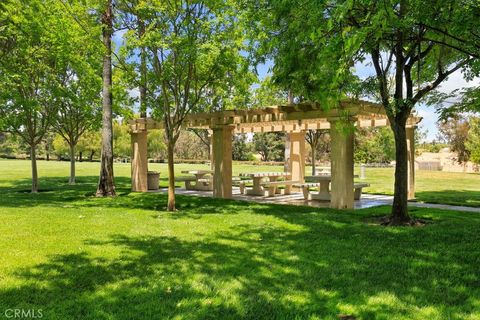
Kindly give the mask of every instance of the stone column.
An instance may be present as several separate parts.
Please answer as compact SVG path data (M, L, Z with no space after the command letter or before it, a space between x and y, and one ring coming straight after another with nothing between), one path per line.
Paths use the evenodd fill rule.
M209 152L210 168L213 172L214 168L213 150L213 132L209 130L208 133L208 138L210 141Z
M297 132L291 132L287 133L287 137L285 145L285 164L284 168L285 172L291 173L291 180L298 181L302 183L304 182L305 172L305 131L299 131ZM290 191L290 186L286 186L286 192Z
M336 209L353 209L354 205L354 192L353 188L354 182L354 155L353 151L354 147L354 138L353 127L353 122L347 123L354 120L336 119L329 119L331 126L330 130L331 140L331 173L332 177L331 186L331 200L330 207Z
M232 136L234 127L227 125L220 125L213 128L212 149L213 157L212 155L214 172L213 183L213 196L219 198L232 198Z
M132 149L131 172L131 185L132 191L141 192L145 192L148 190L147 177L148 170L147 135L147 131L131 132Z
M408 155L407 154L408 160L408 200L412 200L415 199L415 126L406 126L407 151Z

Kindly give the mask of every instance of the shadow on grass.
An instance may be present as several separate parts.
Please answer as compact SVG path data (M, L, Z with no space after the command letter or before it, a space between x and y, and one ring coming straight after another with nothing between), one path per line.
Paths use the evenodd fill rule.
M167 205L167 193L138 193L130 191L130 178L120 177L115 179L116 185L117 197L111 198L98 198L94 196L98 177L89 177L81 176L75 185L69 185L64 177L42 178L43 193L33 194L28 191L30 179L18 180L13 186L5 187L0 187L0 207L12 207L16 208L40 206L55 207L65 207L69 208L76 207L136 209L159 211L165 210ZM170 217L174 219L187 217L198 218L205 214L234 214L246 210L250 210L258 205L248 202L213 198L181 195L176 195L176 207L180 212L171 213ZM164 178L160 187L167 185L168 179ZM297 207L297 210L304 210ZM158 215L154 214L155 219Z
M18 180L7 186L0 186L0 206L5 207L27 207L43 205L46 206L56 206L109 207L134 208L158 210L166 207L166 199L163 194L155 193L132 193L130 187L130 179L126 177L119 177L115 178L117 197L113 198L96 198L95 193L97 185L98 177L94 176L81 176L76 179L77 183L73 185L68 184L68 180L64 177L52 177L42 178L40 182L40 192L37 194L30 193L30 179L24 179ZM168 183L168 179L164 177L161 181L161 187L165 187ZM184 205L188 208L194 201L189 201Z
M31 194L29 190L31 181L27 179L18 180L7 186L0 186L0 206L11 207L25 207L42 205L53 206L61 206L70 205L87 207L92 206L148 209L161 210L166 207L166 197L161 193L153 193L143 194L130 192L130 179L126 177L119 177L115 178L117 193L117 197L113 199L100 199L93 197L96 190L98 176L79 176L76 185L68 185L68 178L62 177L52 177L42 178L40 183L41 189L39 194ZM422 202L465 206L480 207L480 192L468 190L446 190L444 191L420 191L416 193L417 199ZM197 208L198 201L196 197L184 197L180 195L178 203L179 210ZM160 188L166 188L169 179L165 177L160 179ZM183 186L181 183L177 183L177 187ZM181 201L186 198L189 201Z
M106 240L89 239L84 241L85 249L102 252L118 252L117 256L108 258L99 257L87 252L52 256L48 262L14 273L24 285L0 291L0 305L9 308L42 308L46 318L107 319L161 319L175 317L189 319L278 319L309 318L336 319L339 313L349 313L361 319L388 319L398 317L426 319L461 319L475 312L480 298L478 271L479 252L478 247L478 219L463 225L453 219L448 224L438 223L422 228L384 228L365 225L348 212L341 214L315 210L311 208L273 205L257 205L253 213L278 218L290 223L288 227L278 224L246 222L218 231L212 231L200 240L182 239L176 237L112 235ZM178 219L184 219L187 226L191 215L182 215ZM373 214L384 214L387 208L378 208ZM227 201L232 207L237 202Z
M0 290L0 311L9 308L43 308L46 318L108 319L169 318L177 316L185 319L292 318L307 318L336 319L339 313L351 314L362 319L386 319L398 317L432 319L464 319L478 310L480 280L478 272L480 216L413 208L412 214L434 219L435 223L422 228L384 228L361 223L361 217L388 214L388 207L343 212L308 207L260 204L207 198L178 196L179 213L160 213L151 216L183 223L189 229L189 220L216 214L227 220L232 215L244 213L279 219L282 223L267 224L246 220L219 231L208 230L199 241L174 237L148 236L138 237L125 234L112 235L106 242L90 239L84 242L86 249L79 253L54 255L46 262L31 268L16 271L14 275L21 285ZM116 179L119 196L113 199L98 199L91 196L96 186L97 177L80 177L77 185L69 186L63 178L42 178L42 186L50 191L35 195L18 192L29 187L29 180L18 180L13 187L1 188L0 207L27 207L37 205L103 207L157 210L166 205L166 195L129 193L129 179L121 177ZM117 256L94 256L93 252L120 252ZM286 223L295 227L289 229L281 224Z

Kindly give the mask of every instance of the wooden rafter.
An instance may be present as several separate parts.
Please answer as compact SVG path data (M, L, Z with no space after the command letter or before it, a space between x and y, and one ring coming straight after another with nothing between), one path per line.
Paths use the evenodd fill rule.
M359 101L347 100L341 102L338 108L326 110L321 107L318 103L306 103L286 105L272 106L256 109L226 110L209 113L200 113L188 115L183 124L183 128L198 128L209 129L221 125L230 125L235 127L235 133L283 131L290 131L314 129L330 129L329 119L345 117L356 118L358 127L385 126L389 124L385 111L381 105L365 101ZM129 121L130 129L133 132L158 129L163 129L163 123L150 118L140 118ZM411 116L408 121L408 126L415 126L421 121L420 117Z

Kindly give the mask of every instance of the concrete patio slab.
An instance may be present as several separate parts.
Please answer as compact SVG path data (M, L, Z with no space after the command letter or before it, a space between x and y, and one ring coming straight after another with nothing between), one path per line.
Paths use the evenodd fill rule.
M232 191L232 199L237 200L260 203L297 205L308 206L323 208L330 208L330 202L328 201L304 200L302 192L295 193L293 192L289 195L276 195L275 197L255 196L245 195L241 194L239 188L234 187ZM361 200L356 200L354 203L354 208L359 209L391 204L393 199L391 196L363 194ZM213 195L211 191L207 191L187 190L183 188L176 188L176 194L183 195L187 195L203 197L212 197ZM163 189L158 191L164 193L167 189Z
M322 208L330 208L330 202L328 201L304 200L303 195L301 192L288 195L276 195L275 197L253 196L241 194L239 187L234 187L232 191L232 199L237 200L259 203L298 205ZM361 199L354 201L354 209L362 209L385 205L391 205L393 202L393 196L386 195L366 194L362 194ZM480 208L461 206L456 206L440 204L436 204L417 202L409 202L409 207L433 208L438 209L480 213ZM176 188L176 194L183 195L188 195L202 197L212 197L213 195L212 191L204 191L188 190L181 188ZM167 189L162 189L158 191L148 191L151 192L157 192L166 193Z

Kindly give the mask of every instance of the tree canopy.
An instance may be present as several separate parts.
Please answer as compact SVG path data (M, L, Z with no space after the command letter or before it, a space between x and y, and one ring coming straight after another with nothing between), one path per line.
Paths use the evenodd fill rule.
M378 100L384 107L394 134L396 151L395 194L391 220L393 224L401 224L410 222L407 206L407 162L406 123L416 104L427 99L449 75L460 70L467 79L480 75L480 27L476 21L480 15L480 4L475 0L421 1L417 0L365 1L348 0L338 1L264 1L250 1L253 31L252 44L256 56L269 57L274 61L274 80L285 88L291 88L296 94L311 100L322 101L325 107L335 107L342 96L349 95L353 97L363 96ZM356 78L353 67L360 63L370 65L373 76Z
M94 27L88 33L79 25L71 22L62 1L34 0L28 2L20 0L8 0L2 3L0 17L2 32L0 40L4 45L0 65L0 113L3 130L14 133L22 138L30 147L30 155L32 162L32 191L36 192L38 188L36 161L36 147L43 139L60 114L64 114L67 101L80 101L77 106L84 104L84 99L93 96L85 94L90 90L95 91L96 85L91 81L97 76L95 68L95 53L96 47ZM72 85L85 82L82 93L78 91L80 87ZM88 18L88 11L81 12ZM88 80L82 74L88 74ZM61 124L65 125L64 118Z

